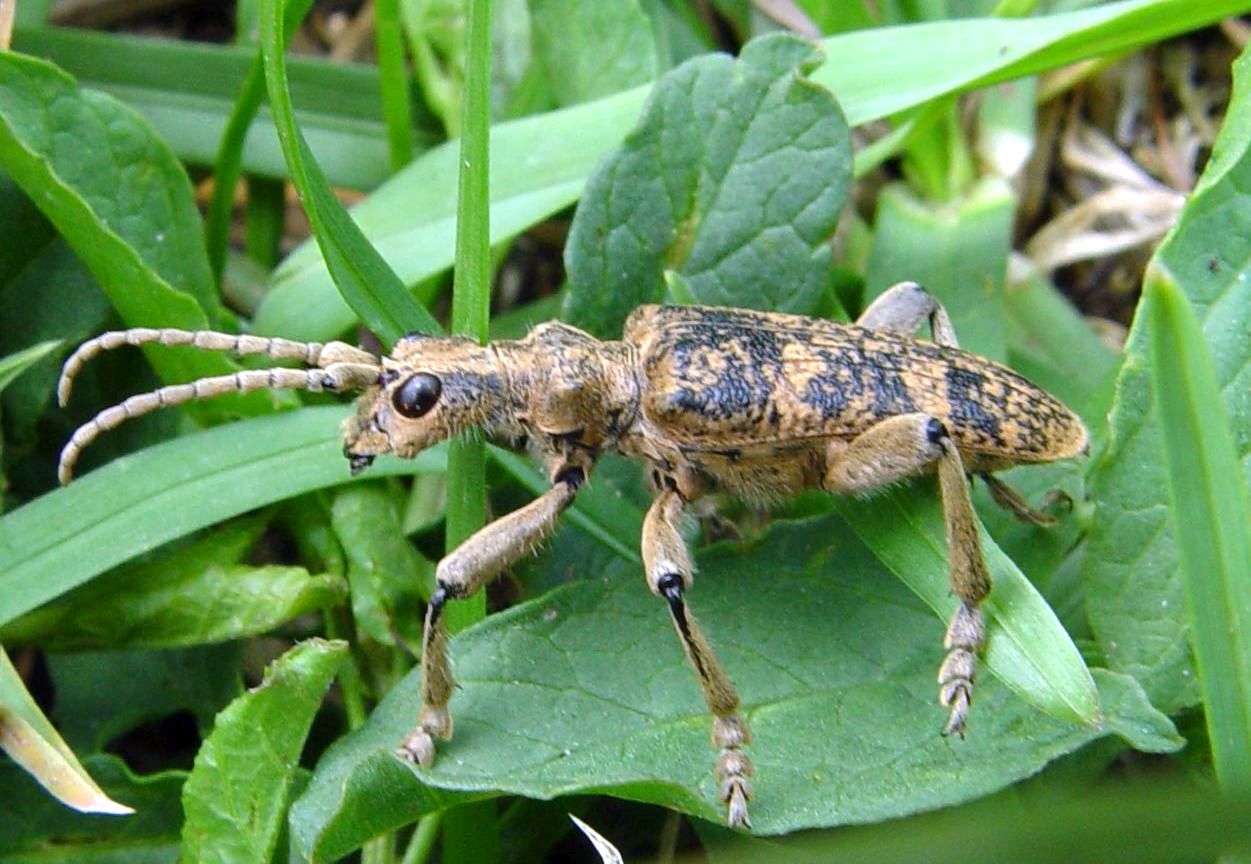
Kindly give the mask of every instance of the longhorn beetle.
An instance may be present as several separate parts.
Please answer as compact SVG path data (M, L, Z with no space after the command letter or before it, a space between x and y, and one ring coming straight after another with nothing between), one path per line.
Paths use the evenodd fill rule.
M272 388L365 392L344 427L344 452L355 475L382 453L411 458L429 446L473 427L513 444L525 441L546 469L553 486L535 501L483 527L439 563L424 626L420 717L398 748L402 756L430 768L435 757L435 740L452 737L448 704L454 688L442 611L448 598L467 598L551 533L604 451L614 450L646 463L655 495L643 525L641 544L647 584L665 602L712 716L712 743L719 751L714 768L730 826L747 827L753 765L744 749L751 739L736 692L686 603L693 567L678 525L686 505L714 490L766 501L809 488L858 494L913 475L936 471L945 517L951 589L961 602L947 628L939 676L939 702L950 710L944 734L964 732L985 625L979 605L991 589L967 482L969 473L983 476L995 501L1025 519L1047 521L991 471L1066 458L1085 453L1088 435L1081 421L1060 402L1006 367L960 350L945 308L916 283L900 283L881 295L853 326L791 315L712 307L642 306L628 318L620 341L600 341L562 322L539 324L522 340L480 345L470 339L409 335L383 358L340 342L323 344L206 332L142 329L106 333L83 344L66 362L58 393L65 405L74 376L86 360L109 348L156 343L298 360L312 368L248 370L140 394L102 412L75 432L61 455L60 480L68 484L76 457L99 433L154 409L226 393ZM928 320L933 342L912 336Z

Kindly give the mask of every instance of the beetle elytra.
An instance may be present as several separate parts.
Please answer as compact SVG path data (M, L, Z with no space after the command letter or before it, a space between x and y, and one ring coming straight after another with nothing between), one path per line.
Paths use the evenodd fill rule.
M298 360L312 368L248 370L130 397L77 430L62 453L61 480L66 483L79 452L103 430L157 408L226 393L267 388L366 390L344 428L344 452L356 473L382 453L407 457L471 427L505 442L526 443L545 468L553 486L534 501L482 528L439 563L423 636L422 714L399 748L404 756L429 768L435 757L435 740L452 737L449 703L454 687L442 614L447 599L470 596L550 534L603 453L613 450L646 463L655 495L645 517L641 541L647 584L665 602L712 716L715 771L730 826L747 826L753 767L746 750L751 736L737 694L687 604L693 564L677 527L685 507L710 492L723 491L756 500L780 498L811 487L838 494L865 492L917 474L936 471L945 516L951 589L961 602L946 631L938 699L949 710L945 733L963 733L986 629L980 604L991 588L969 494L968 475L984 476L996 501L1026 519L1045 520L992 472L1012 466L1075 457L1088 447L1085 426L1065 405L1004 366L960 350L944 307L915 283L901 283L881 295L853 326L791 315L711 307L642 306L629 317L620 341L601 341L561 322L538 325L524 339L481 345L466 339L412 335L383 358L340 342L323 344L214 333L140 329L105 334L82 345L66 363L59 394L64 405L77 370L96 353L123 345L158 343ZM912 335L928 320L934 341Z

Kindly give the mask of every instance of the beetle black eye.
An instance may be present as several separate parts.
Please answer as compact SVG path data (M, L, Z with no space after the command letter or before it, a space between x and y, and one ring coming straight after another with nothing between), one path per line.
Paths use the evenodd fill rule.
M438 377L428 373L418 373L407 379L394 393L392 399L396 411L406 418L415 419L424 415L435 405L441 392L441 383Z

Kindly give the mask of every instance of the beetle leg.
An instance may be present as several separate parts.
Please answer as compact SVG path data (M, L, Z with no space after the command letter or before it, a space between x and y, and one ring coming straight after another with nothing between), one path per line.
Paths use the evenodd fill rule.
M653 592L667 601L670 613L686 654L694 670L707 705L714 716L711 735L713 744L719 751L715 769L722 801L727 807L727 822L732 827L749 827L748 804L752 796L750 777L755 773L751 761L742 748L750 743L750 731L739 710L739 697L684 600L684 591L691 586L693 569L686 546L679 533L678 526L685 502L676 489L664 489L653 502L645 518L642 534L642 551L648 584Z
M930 324L934 342L947 347L959 347L956 335L947 312L940 302L920 285L914 282L901 282L889 288L876 298L857 320L857 325L872 329L888 330L911 336L927 319Z
M896 415L875 425L848 444L839 441L830 445L824 487L834 493L868 491L937 466L945 520L951 590L962 602L949 623L944 645L948 652L939 671L940 702L951 710L944 734L963 733L972 694L978 653L985 641L985 624L979 604L990 591L990 578L982 553L976 518L961 457L943 424L927 414Z
M981 477L986 484L992 498L998 506L1012 513L1017 520L1045 527L1054 526L1058 520L1054 517L1033 507L1019 491L999 478L984 472ZM1067 498L1067 494L1053 489L1047 496L1043 506L1049 506L1062 498Z
M529 504L483 527L440 561L436 571L436 588L428 605L423 637L421 694L423 703L417 726L404 739L398 750L399 755L428 769L433 764L435 753L434 738L451 739L452 722L448 706L455 684L447 652L448 635L442 613L447 600L470 598L497 574L529 552L554 530L559 516L573 500L586 475L584 468L568 466L556 471L553 487Z

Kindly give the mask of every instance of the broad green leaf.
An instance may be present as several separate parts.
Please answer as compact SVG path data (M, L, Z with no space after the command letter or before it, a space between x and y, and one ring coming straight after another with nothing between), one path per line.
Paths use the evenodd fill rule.
M182 860L189 863L220 862L227 864L266 864L271 860L285 816L288 797L307 734L325 694L347 652L346 642L315 640L300 643L269 666L261 685L236 699L216 718L214 730L198 752L194 767L182 790L186 821L183 831Z
M109 797L90 776L36 704L4 650L0 647L0 749L64 805L84 813L123 815L133 812L132 808Z
M434 587L434 564L416 551L404 536L396 508L395 496L382 484L370 483L347 487L336 495L331 510L332 526L347 559L347 576L350 587L352 608L358 631L383 644L394 644L393 634L399 633L411 645L420 645L423 619L421 601L429 599Z
M773 526L761 541L744 546L722 545L701 551L691 603L740 693L753 734L749 752L757 766L753 822L756 834L769 835L807 827L866 822L970 800L1034 773L1050 760L1111 732L1146 750L1174 750L1181 744L1167 719L1151 708L1132 679L1104 676L1104 728L1060 722L1030 707L992 678L982 676L967 740L942 738L943 711L936 701L935 670L941 659L943 626L838 520L829 516ZM413 770L392 756L393 747L417 717L418 673L406 677L363 726L328 750L291 814L292 848L299 860L334 860L376 834L457 801L502 791L538 798L597 791L670 806L718 823L723 819L711 770L716 755L708 743L709 717L661 602L651 595L635 565L621 564L484 621L453 641L452 653L460 687L451 704L457 731L430 772Z
M810 74L814 82L834 92L852 126L913 108L943 94L965 91L1099 55L1117 53L1251 9L1249 0L1130 0L1073 12L1023 20L965 19L852 32L819 43L826 62ZM637 121L647 88L638 88L567 109L498 125L492 132L492 243L499 243L576 201L598 161L618 145ZM446 144L423 155L352 210L353 218L406 285L413 285L451 265L454 236L456 147ZM305 339L333 338L354 322L350 308L340 299L315 248L308 243L281 265L255 321L258 331Z
M242 641L186 648L139 651L118 651L51 653L45 655L56 700L51 717L76 752L91 753L103 751L111 742L142 725L155 723L179 713L189 713L199 729L208 731L213 717L242 691Z
M175 307L176 292L192 297L207 321L217 321L220 312L204 250L190 184L170 152L138 115L110 97L78 88L75 81L50 63L9 53L0 66L0 92L5 93L0 125L0 154L9 173L61 231L93 270L102 266L103 251L88 250L87 238L129 245L132 261L115 267L136 267L149 278L130 290L150 294L149 304L159 302L178 308L192 308L185 299Z
M801 77L815 62L810 44L783 36L749 42L737 61L721 54L697 58L660 79L636 128L619 151L603 162L591 179L571 230L566 256L570 282L564 311L569 321L600 336L618 335L625 319L639 304L663 300L665 270L677 271L697 302L803 313L815 311L827 278L830 256L827 244L850 183L851 154L849 132L834 99Z
M213 166L239 91L257 54L254 48L55 27L17 29L15 49L51 60L87 86L114 96L138 111L155 129L179 159L196 165ZM309 57L291 57L288 70L297 119L313 151L334 187L365 190L374 188L389 176L379 94L379 79L376 67ZM242 167L246 173L275 178L286 177L287 169L269 110L263 106L247 131Z
M249 510L311 490L350 481L338 429L346 410L336 406L303 409L232 424L172 440L113 462L0 518L0 624L7 622L142 552ZM444 470L444 449L430 449L414 460L380 459L365 477Z
M1251 795L1251 582L1251 507L1207 347L1186 296L1165 268L1149 270L1145 285L1153 385L1159 400L1159 413L1170 496L1169 500L1189 615L1190 629L1215 770L1222 787L1233 794Z
M871 300L899 281L919 281L941 301L948 310L962 348L982 356L1003 360L1006 354L1004 335L1004 288L1017 199L1005 182L996 178L985 178L965 196L950 202L935 203L920 201L902 185L885 188L878 199L872 252L866 268L866 301Z
M268 520L255 518L227 526L169 554L120 568L0 628L0 636L7 644L36 644L46 650L68 650L172 647L222 641L265 632L302 614L336 605L346 597L346 585L340 577L328 575L310 576L303 568L274 566L255 567L237 563L257 541Z
M0 165L39 206L90 270L123 319L131 326L172 326L202 330L222 315L211 276L191 189L184 171L147 125L133 110L105 95L79 89L73 79L48 63L13 53L0 54ZM177 352L154 348L145 349L161 377L170 382L228 373L238 368L224 356L203 352ZM270 395L259 393L229 401L258 410L274 403Z
M67 809L41 791L23 772L7 760L0 760L0 798L4 803L6 818L0 820L0 862L7 864L176 864L179 827L182 821L179 793L185 773L171 772L137 778L119 757L101 754L83 760L85 766L111 796L131 803L137 812L125 818L79 814Z
M264 60L267 91L293 183L299 192L315 236L343 297L371 330L389 346L410 331L438 332L439 327L429 313L408 295L403 285L349 217L336 197L296 124L286 78L284 0L266 0L261 7L261 49Z
M1086 557L1089 618L1110 666L1141 680L1154 704L1171 713L1196 703L1200 696L1188 644L1188 628L1159 433L1159 415L1150 378L1146 316L1139 313L1130 333L1112 407L1108 447L1092 471L1091 486L1096 507ZM1245 55L1235 64L1235 87L1226 121L1207 167L1177 225L1156 253L1152 268L1176 282L1193 307L1214 362L1216 379L1234 434L1234 444L1245 482L1251 478L1251 361L1251 205L1251 60Z
M583 3L576 0L529 0L532 38L536 59L545 67L549 84L558 104L564 106L592 100L651 81L656 74L658 64L650 22L637 0L609 3Z

